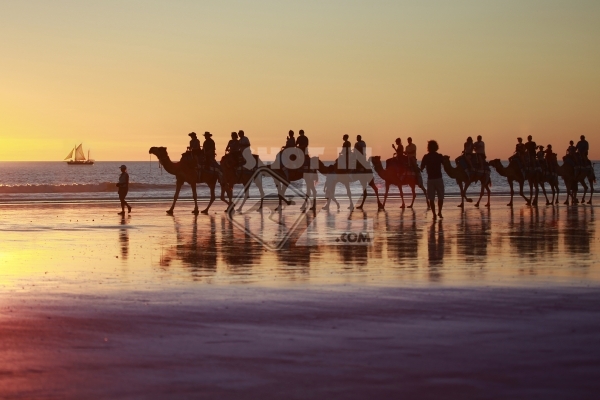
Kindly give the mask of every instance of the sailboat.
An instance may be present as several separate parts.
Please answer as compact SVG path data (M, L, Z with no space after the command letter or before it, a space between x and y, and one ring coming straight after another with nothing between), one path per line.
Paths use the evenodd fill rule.
M64 160L68 160L67 163L69 165L94 165L94 160L89 159L89 149L88 154L87 160L82 148L82 144L78 145L80 146L75 146Z

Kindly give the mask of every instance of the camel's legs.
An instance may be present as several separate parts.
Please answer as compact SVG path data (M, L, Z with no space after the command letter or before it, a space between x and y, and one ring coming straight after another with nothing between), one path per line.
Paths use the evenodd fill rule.
M387 198L389 190L390 185L386 180L385 187L385 191L384 196L383 203L381 207L382 209L386 206L385 205Z
M241 204L240 205L237 210L238 212L242 212L243 207L245 203L249 197L249 191L247 186L245 186L244 191L244 197Z
M488 200L487 201L487 205L486 203L485 207L489 208L491 204L491 194L490 183L489 181L486 187Z
M545 183L542 179L540 182L540 184L541 188L546 200L546 205L550 205L551 204L549 200L548 199L547 194L545 188Z
M362 185L363 191L362 198L360 204L357 208L360 210L362 210L363 205L365 204L365 200L367 199L367 184L366 184L361 181L360 180L361 187ZM375 193L377 193L377 189L376 188ZM379 205L379 201L377 201L378 206ZM379 199L379 196L376 197Z
M363 191L361 202L359 206L357 206L358 209L362 209L367 196L367 190L366 187Z
M513 180L509 179L510 193L510 202L506 205L508 206L512 206L513 204L514 189L513 188Z
M179 180L177 180L176 185L176 189L173 201L171 208L167 211L167 214L172 215L175 207L176 202L178 198L181 188L182 187L184 182Z
M585 199L587 194L588 188L587 184L585 183L585 179L581 179L583 180L581 182L584 189L584 193L582 199L581 198L581 203L585 203Z
M198 214L197 194L197 192L196 183L194 182L192 183L191 184L192 192L195 206L193 211L191 212L194 214Z
M539 189L538 180L534 181L535 198L535 202L534 205L538 206Z
M316 209L316 202L317 192L314 180L310 180L310 187L307 183L307 187L309 192L309 197L312 192L312 196L313 202L312 200L312 205L310 208L311 211L315 211Z
M427 196L427 192L424 186L419 186L423 192L424 195L426 200L427 206L427 210L431 209L430 208L429 200L428 200Z
M402 181L400 181L398 185L399 190L402 202L402 206L401 204L400 208L405 208L405 203L403 193L403 188Z
M464 200L468 202L472 202L472 199L468 198L467 195L467 191L470 186L471 183L473 183L469 180L465 183L464 192Z
M260 205L257 211L263 210L262 209L265 195L262 183L262 174L259 174L256 178L255 183L258 188L260 195L261 199L260 201Z
M461 197L461 203L457 206L459 207L463 207L464 209L464 198L463 183L462 181L458 181L459 185Z
M486 188L486 184L483 183L485 182L481 182L481 189L479 198L475 205L475 207L477 207L478 209L481 200L484 194L485 188Z
M412 191L412 201L408 208L412 208L414 204L414 202L416 198L416 194L415 185L413 184L411 184L410 187Z
M347 181L343 183L346 189L348 198L349 198L350 206L347 208L353 211L354 207L351 192L349 183Z
M381 207L381 203L379 197L378 189L374 181L374 179L371 179L369 183L369 186L374 190L377 200L378 205L378 209L382 208Z
M520 190L520 194L526 201L526 205L530 205L531 200L524 195L524 181L518 181Z
M215 191L216 181L208 184L210 189L210 198L209 202L207 206L202 212L204 214L208 214L208 211L210 207L214 201L216 196L215 195ZM193 191L195 197L195 186L193 186ZM197 205L195 211L197 214Z

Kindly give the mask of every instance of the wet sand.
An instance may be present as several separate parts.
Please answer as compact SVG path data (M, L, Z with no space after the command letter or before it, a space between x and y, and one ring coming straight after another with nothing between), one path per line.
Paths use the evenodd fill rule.
M350 220L372 220L374 236L370 245L339 245L331 235L349 218L345 211L303 216L298 229L280 251L270 251L226 218L220 205L208 216L191 216L191 203L181 203L174 217L164 215L165 203L136 204L132 216L120 219L113 204L3 205L0 226L0 398L400 398L596 398L600 370L599 241L593 207L504 207L505 199L494 197L492 210L468 208L463 212L448 201L443 222L433 222L420 203L415 210L399 210L397 202L388 203L388 212L377 212L370 202L364 213L353 212ZM244 227L269 231L268 213L241 214ZM301 243L300 238L306 226L318 242Z

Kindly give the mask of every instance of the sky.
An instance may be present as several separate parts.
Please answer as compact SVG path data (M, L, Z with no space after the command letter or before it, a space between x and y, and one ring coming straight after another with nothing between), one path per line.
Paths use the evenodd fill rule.
M324 159L332 159L342 142L342 134L362 135L374 156L391 157L394 138L414 138L420 158L429 139L437 139L442 153L458 157L467 136L483 135L489 158L506 158L512 154L517 137L532 134L537 144L551 144L561 156L569 143L584 133L591 145L590 157L600 160L600 1L251 1L0 1L0 160L62 160L74 145L81 142L97 161L148 160L150 146L166 146L175 159L187 147L189 131L213 133L220 157L232 131L244 129L255 151L281 147L289 130L304 129L312 147L324 148Z

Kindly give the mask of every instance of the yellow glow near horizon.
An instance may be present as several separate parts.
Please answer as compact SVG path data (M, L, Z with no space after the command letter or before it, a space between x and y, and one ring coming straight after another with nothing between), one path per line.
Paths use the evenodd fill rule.
M166 145L175 155L186 148L189 131L212 131L221 155L232 130L245 129L254 148L282 146L288 129L304 129L314 146L327 148L324 158L332 158L343 134L362 135L375 154L391 157L393 139L413 137L422 156L427 139L438 139L443 153L458 156L466 136L484 135L489 157L505 158L513 152L516 137L531 134L540 145L551 143L561 156L569 143L584 133L592 146L590 158L600 159L600 121L597 116L600 103L600 28L596 21L600 13L600 2L580 1L330 2L166 2L152 1L105 2L55 1L4 2L0 6L1 62L0 67L0 160L62 160L74 143L83 142L96 160L147 160L149 146Z

